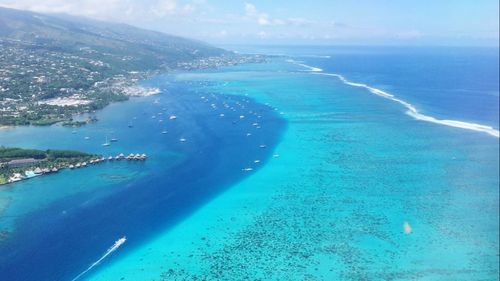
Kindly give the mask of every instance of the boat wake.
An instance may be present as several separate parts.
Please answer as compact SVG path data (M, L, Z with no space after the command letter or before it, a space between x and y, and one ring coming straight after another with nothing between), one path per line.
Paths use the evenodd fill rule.
M96 266L102 261L115 251L122 245L126 242L126 238L125 236L115 241L115 242L106 252L103 256L102 256L96 261L89 266L86 270L82 272L70 281L75 281L77 280L91 270Z
M379 89L370 86L366 84L353 82L347 79L343 76L339 74L329 73L323 73L322 69L304 64L291 60L288 61L290 62L308 69L312 74L336 77L342 82L347 85L366 89L371 93L398 103L407 108L406 114L418 120L424 121L447 126L483 132L495 137L499 138L500 134L498 130L490 126L454 120L438 119L434 117L420 113L412 104L400 99L389 93Z

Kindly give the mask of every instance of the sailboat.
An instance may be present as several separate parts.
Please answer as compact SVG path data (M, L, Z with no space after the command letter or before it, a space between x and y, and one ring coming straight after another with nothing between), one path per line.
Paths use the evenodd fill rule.
M110 146L110 141L109 143L106 135L106 138L105 143L102 144L102 146Z

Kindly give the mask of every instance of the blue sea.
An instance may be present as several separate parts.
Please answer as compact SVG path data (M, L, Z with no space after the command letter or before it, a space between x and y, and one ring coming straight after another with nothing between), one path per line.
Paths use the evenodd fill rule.
M150 157L144 162L115 161L76 170L67 170L0 187L0 280L103 280L498 280L499 272L499 61L498 48L421 47L227 46L235 51L273 55L267 63L238 65L219 69L166 73L141 82L146 86L161 88L160 94L113 104L95 114L99 122L75 129L55 125L48 127L23 127L0 129L0 145L39 148L75 149L105 155L145 153ZM111 136L119 140L106 148L100 145Z

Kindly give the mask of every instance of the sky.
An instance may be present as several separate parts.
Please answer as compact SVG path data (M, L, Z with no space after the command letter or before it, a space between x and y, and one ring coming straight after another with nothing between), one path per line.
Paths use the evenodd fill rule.
M489 45L498 46L499 36L499 0L439 0L435 1L401 0L352 0L348 1L326 0L250 0L246 1L232 0L0 0L0 6L50 13L64 13L123 23L176 35L193 38L216 44L255 44L366 45Z

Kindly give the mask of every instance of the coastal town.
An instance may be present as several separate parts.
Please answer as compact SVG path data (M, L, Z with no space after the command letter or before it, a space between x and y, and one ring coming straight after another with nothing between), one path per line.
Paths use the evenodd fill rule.
M221 55L203 57L187 60L175 60L171 63L149 67L137 66L138 59L124 54L114 54L100 52L90 47L81 47L76 50L54 50L43 45L23 41L0 38L0 126L25 125L49 125L59 122L71 122L73 116L77 114L93 112L104 107L112 102L123 101L133 96L145 96L160 93L158 88L140 86L140 80L169 70L188 70L220 67L251 62L264 62L264 57L256 55L239 55L226 53Z

